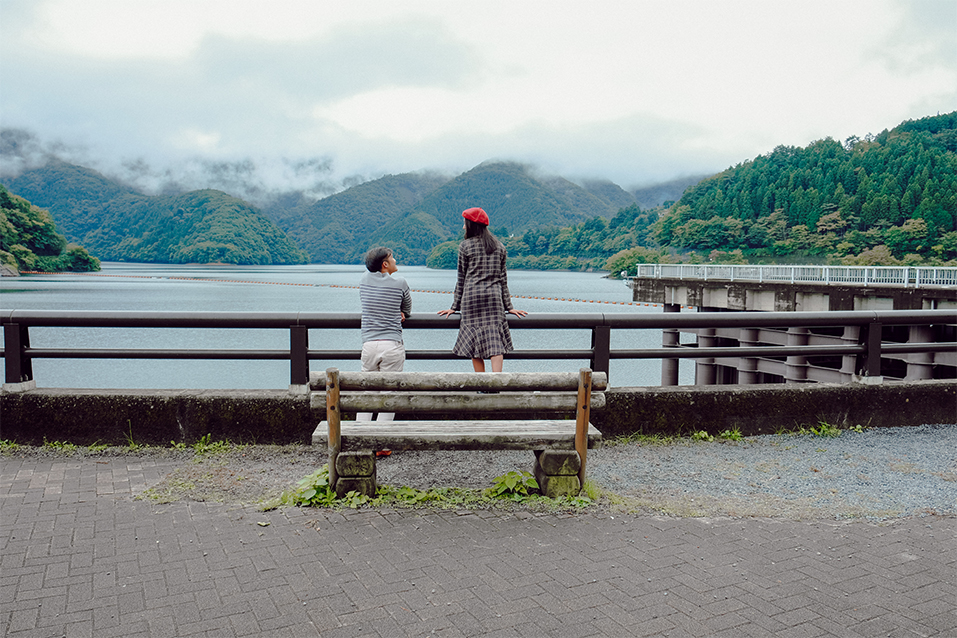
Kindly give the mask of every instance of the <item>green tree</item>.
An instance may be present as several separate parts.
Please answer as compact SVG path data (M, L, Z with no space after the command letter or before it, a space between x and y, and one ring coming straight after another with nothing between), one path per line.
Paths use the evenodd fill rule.
M427 259L426 264L429 268L438 269L456 269L457 265L459 241L448 241L440 244L433 248Z
M53 271L87 271L100 269L99 260L89 255L85 249L74 244L68 246L65 237L59 233L49 212L10 192L0 184L0 251L3 255L3 262L22 271L36 270Z

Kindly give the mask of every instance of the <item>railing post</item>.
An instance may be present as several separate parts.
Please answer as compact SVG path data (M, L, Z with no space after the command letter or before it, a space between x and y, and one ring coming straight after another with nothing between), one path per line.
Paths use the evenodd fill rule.
M5 383L10 384L24 383L33 380L32 363L31 359L25 355L25 351L30 345L28 326L15 323L8 323L3 326L4 331L5 365Z
M592 352L592 356L590 362L591 369L595 372L603 372L610 377L609 371L610 353L610 326L604 325L597 325L592 327L592 338L591 342Z
M865 348L865 352L859 361L858 372L860 382L866 384L882 384L881 362L882 322L873 321L862 327L861 334Z
M308 327L301 325L290 326L290 381L291 385L307 385L309 381L308 336Z

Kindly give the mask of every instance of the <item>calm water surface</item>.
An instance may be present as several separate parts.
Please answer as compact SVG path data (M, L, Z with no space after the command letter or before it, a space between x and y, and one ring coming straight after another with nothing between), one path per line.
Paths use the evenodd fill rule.
M0 308L32 310L295 311L322 312L360 312L357 287L364 268L360 266L315 265L295 266L198 266L106 263L99 274L30 275L0 280ZM40 387L127 388L285 388L289 382L289 366L286 362L41 359L34 360L34 375ZM30 330L31 345L38 347L288 349L288 330L254 330L34 328ZM534 313L662 312L660 307L630 304L632 291L620 281L605 279L601 273L592 273L510 270L509 285L515 307ZM398 274L405 277L413 291L413 314L435 312L450 307L456 271L401 266ZM590 331L512 330L516 349L589 348ZM612 360L610 374L614 386L659 385L660 361L652 360L636 362ZM311 331L309 336L311 349L361 349L359 331ZM405 331L407 349L452 349L456 330ZM649 348L661 346L661 331L612 331L612 348ZM578 370L587 361L506 361L506 371ZM406 370L471 370L470 362L466 361L407 361ZM316 361L310 362L313 371L336 365L346 370L359 370L359 361ZM681 361L681 384L693 384L693 362Z

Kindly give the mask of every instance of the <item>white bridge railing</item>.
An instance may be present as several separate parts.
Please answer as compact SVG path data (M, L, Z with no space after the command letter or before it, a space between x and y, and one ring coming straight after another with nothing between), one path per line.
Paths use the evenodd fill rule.
M638 264L637 278L654 278L768 282L789 283L808 283L844 285L915 287L934 286L957 287L957 268L945 267L817 266L813 265L777 266L737 265L644 264Z

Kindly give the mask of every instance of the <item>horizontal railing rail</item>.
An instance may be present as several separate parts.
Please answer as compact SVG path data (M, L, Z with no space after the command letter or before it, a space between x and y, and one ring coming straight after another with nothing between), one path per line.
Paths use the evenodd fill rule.
M591 348L519 350L510 353L509 358L536 360L574 359L588 360L593 370L608 373L610 359L706 359L726 357L857 356L857 368L862 376L880 376L880 357L889 353L929 353L955 351L957 342L883 343L881 337L883 326L928 326L957 324L957 313L945 310L906 310L898 311L687 313L627 313L535 314L524 318L508 317L510 329L562 330L579 329L591 331ZM309 361L359 360L359 349L331 350L309 349L308 330L361 329L361 317L358 313L268 312L181 312L0 310L4 339L5 380L9 385L33 380L32 361L41 358L78 359L289 360L291 385L309 384ZM289 330L289 349L229 349L37 348L30 345L29 329L42 327L119 328L267 329ZM611 331L643 329L681 330L723 328L824 328L858 326L861 335L857 342L839 345L776 345L744 347L688 347L684 345L647 349L611 348ZM433 315L415 315L404 322L404 330L458 329L459 316L444 318ZM449 350L412 350L407 351L408 360L458 360Z
M637 278L672 279L683 279L792 283L809 283L829 285L846 285L916 287L928 286L957 287L957 268L953 267L857 266L778 265L770 266L741 265L638 264Z

